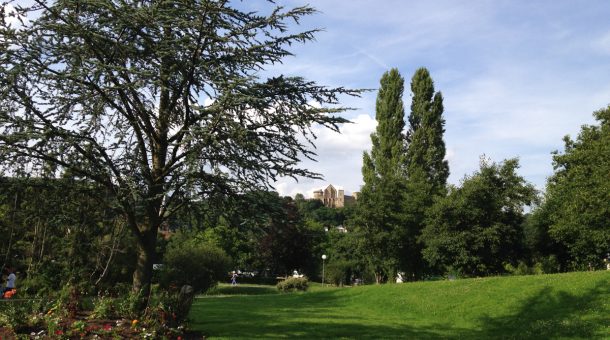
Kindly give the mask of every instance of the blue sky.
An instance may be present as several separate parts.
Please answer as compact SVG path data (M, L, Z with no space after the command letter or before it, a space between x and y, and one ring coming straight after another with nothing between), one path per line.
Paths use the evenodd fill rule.
M416 69L423 66L429 69L437 87L444 95L446 127L445 139L451 174L448 182L458 184L463 177L476 171L482 155L495 161L518 156L521 164L520 174L542 191L553 170L551 152L563 148L562 136L577 134L581 125L593 123L592 112L610 104L610 1L604 0L512 0L431 0L427 1L401 0L277 0L277 4L291 7L310 4L321 12L290 28L295 31L322 27L314 42L293 46L294 55L267 73L303 76L324 85L376 89L381 75L392 67L398 68L406 80L405 105L408 116L410 78ZM350 192L357 191L363 183L361 174L362 152L370 149L370 134L375 128L375 90L358 98L343 97L343 105L358 108L343 115L354 123L342 126L342 135L316 127L318 162L304 161L302 166L322 174L326 180L280 179L274 186L283 196L301 193L311 197L312 191L332 183ZM237 2L242 6L268 13L270 6L265 0ZM16 4L27 4L31 0L19 0Z
M293 49L295 56L272 70L290 75L300 75L326 85L377 89L379 78L388 68L397 67L406 80L407 89L412 75L418 67L423 66L429 69L437 87L444 95L446 127L445 139L451 174L448 182L458 184L463 177L477 170L481 155L496 161L518 156L521 164L520 174L542 191L553 170L551 152L563 148L562 136L576 136L582 124L593 124L592 112L610 104L610 22L607 18L610 13L610 2L605 1L424 1L313 0L308 3L322 12L304 20L300 28L322 27L324 31L318 34L316 41ZM362 151L370 149L370 134L375 128L374 109L376 90L359 98L344 98L344 104L358 109L343 114L355 123L344 126L342 135L320 130L317 150L318 162L303 162L305 166L324 175L325 181L282 179L275 184L281 195L293 195L299 191L309 197L313 190L331 183L356 192L363 183L361 173ZM411 97L406 89L404 98L407 115ZM281 3L290 6L301 5L305 2L293 0Z

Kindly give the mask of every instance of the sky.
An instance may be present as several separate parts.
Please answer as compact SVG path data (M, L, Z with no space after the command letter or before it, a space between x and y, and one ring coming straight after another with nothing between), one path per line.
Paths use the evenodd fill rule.
M562 149L564 135L576 136L583 124L595 124L592 113L610 104L610 3L606 0L427 0L276 0L287 8L309 4L320 12L289 27L292 32L321 27L315 41L290 47L295 56L286 58L284 63L269 68L264 75L302 76L323 85L372 90L359 98L342 97L342 105L356 109L341 114L353 123L342 125L340 134L315 126L317 162L305 160L300 165L324 176L324 180L282 178L273 184L280 194L293 196L299 192L310 198L314 190L333 184L351 193L359 190L363 184L361 172L362 153L371 149L370 135L375 129L375 102L380 76L391 68L397 68L405 79L405 115L409 114L410 99L409 80L418 67L427 67L437 88L444 95L445 140L450 171L449 183L459 185L461 180L478 169L481 156L497 162L518 156L521 166L519 173L542 192L548 176L553 173L551 152ZM268 14L270 7L267 1L236 1L238 5ZM27 4L31 0L22 0L15 3Z
M360 98L343 97L342 104L357 108L341 115L353 122L342 126L341 134L317 128L317 162L305 161L301 165L324 176L324 180L284 178L277 181L275 187L281 195L294 195L299 192L311 198L313 190L332 184L344 188L347 193L358 191L363 184L361 172L363 151L370 150L370 135L375 129L375 100L381 75L391 68L397 68L405 79L405 115L409 115L410 99L410 79L417 68L426 66L434 80L435 86L444 96L445 140L450 171L449 183L459 185L464 176L477 172L481 156L497 162L518 156L521 166L518 173L543 192L548 176L553 175L552 150L563 150L563 138L566 134L576 138L582 124L596 124L591 113L610 104L610 22L607 18L610 13L610 1L582 1L574 0L532 1L476 0L463 1L447 0L418 1L312 0L305 2L291 0L278 3L288 7L309 4L319 10L318 14L307 18L293 29L323 28L314 41L291 49L296 55L269 71L292 75L299 75L324 85L374 89Z

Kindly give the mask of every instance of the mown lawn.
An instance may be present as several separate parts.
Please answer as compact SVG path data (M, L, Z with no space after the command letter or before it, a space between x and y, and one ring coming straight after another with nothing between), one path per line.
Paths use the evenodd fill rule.
M598 271L548 275L503 277L342 288L325 288L315 287L307 293L278 294L274 287L249 285L235 287L221 286L213 294L196 299L190 314L190 328L201 331L211 339L228 338L234 339L271 338L410 338L414 339L441 338L479 339L483 338L530 339L584 338L589 339L610 338L610 271Z

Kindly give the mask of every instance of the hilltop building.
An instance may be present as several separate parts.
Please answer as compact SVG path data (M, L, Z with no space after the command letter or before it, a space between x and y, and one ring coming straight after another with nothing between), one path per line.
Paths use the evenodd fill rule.
M313 192L313 198L322 201L325 206L332 208L339 208L352 204L357 200L358 192L354 192L352 196L344 194L344 189L337 189L331 184L325 189L321 189Z

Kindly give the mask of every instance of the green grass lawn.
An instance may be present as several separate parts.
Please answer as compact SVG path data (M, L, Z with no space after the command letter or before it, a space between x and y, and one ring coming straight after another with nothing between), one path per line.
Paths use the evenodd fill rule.
M305 293L278 294L273 286L246 285L235 287L221 286L209 295L196 299L190 313L191 327L202 332L210 338L338 338L458 338L462 339L503 338L509 339L610 338L610 272L600 271L549 275L501 277L340 288L324 288L317 286Z

